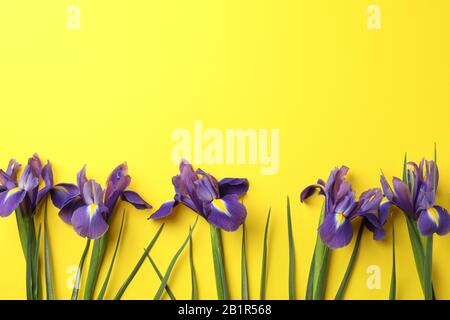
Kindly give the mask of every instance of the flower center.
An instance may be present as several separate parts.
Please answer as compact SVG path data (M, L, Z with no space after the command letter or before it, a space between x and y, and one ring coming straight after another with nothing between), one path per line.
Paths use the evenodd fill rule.
M90 204L88 207L88 213L90 218L92 218L92 217L97 211L98 205L94 204Z
M215 208L229 217L231 217L231 215L226 207L225 202L221 199L214 199L211 203Z

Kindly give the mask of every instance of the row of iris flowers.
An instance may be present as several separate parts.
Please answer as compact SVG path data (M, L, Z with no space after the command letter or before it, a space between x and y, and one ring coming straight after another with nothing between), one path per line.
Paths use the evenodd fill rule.
M0 216L6 217L15 212L20 239L26 263L26 289L27 299L38 300L43 299L43 281L47 299L55 299L50 248L46 218L48 196L59 210L59 217L73 228L78 235L87 239L85 248L82 253L71 299L80 299L81 277L89 250L91 255L84 287L84 299L94 299L94 293L98 291L97 299L104 299L112 273L123 230L125 212L123 213L120 231L115 243L115 249L103 284L99 287L98 279L109 240L109 225L119 200L126 201L139 210L150 209L150 205L136 192L128 189L131 181L126 163L119 165L108 177L105 188L92 179L87 178L85 166L77 175L76 183L54 183L51 162L43 165L38 155L32 155L19 177L21 166L14 160L10 161L6 171L0 169ZM385 226L392 205L398 207L405 215L418 275L425 299L436 299L436 294L432 282L432 251L434 234L445 235L450 231L450 217L447 210L435 203L435 199L439 177L435 153L435 160L423 160L418 163L404 161L402 178L393 177L392 188L383 173L380 178L381 188L372 188L362 193L358 199L346 177L349 169L345 166L333 169L326 182L320 179L314 184L307 187L301 192L299 201L303 202L316 193L325 197L319 220L318 235L311 261L305 299L318 300L325 298L329 256L332 251L346 246L353 240L353 220L361 219L353 251L343 279L335 297L340 300L345 292L356 259L364 229L371 231L375 240L385 239L386 233ZM183 160L180 164L180 173L171 179L176 193L172 199L164 203L148 218L161 220L171 215L177 206L184 205L197 213L210 224L212 251L218 299L229 299L221 235L221 230L232 232L242 227L242 256L241 261L242 299L249 299L246 253L245 222L247 211L240 198L249 190L249 181L244 178L225 178L220 180ZM192 249L192 234L197 223L197 218L189 230L187 237L173 257L165 273L161 273L150 253L164 227L164 223L160 225L141 257L114 297L120 299L145 261L149 261L161 282L154 298L161 299L165 292L172 299L176 299L168 284L172 270L178 258L188 245L192 285L192 299L198 298L198 293ZM295 299L295 255L290 205L288 199L287 212L289 255L289 299ZM260 298L264 300L266 291L267 235L270 218L269 209L264 234L260 291ZM391 299L396 299L395 254L395 243L393 242L393 264L390 294ZM44 211L43 234L41 225L37 226L35 218L39 211ZM43 260L45 281L41 279L41 260Z

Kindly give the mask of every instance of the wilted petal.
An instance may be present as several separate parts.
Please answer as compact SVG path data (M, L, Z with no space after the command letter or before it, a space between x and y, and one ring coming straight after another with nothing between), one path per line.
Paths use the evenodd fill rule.
M39 203L47 194L53 187L53 176L52 167L50 162L47 162L47 163L42 170L42 178L45 184L45 186L40 190L39 191L37 197L37 203Z
M103 210L102 206L94 204L90 204L79 208L75 211L72 217L71 222L75 230L80 236L89 238L90 239L96 239L100 237L105 234L109 227L103 216Z
M450 218L448 212L443 208L439 206L434 206L422 211L421 212L418 219L418 226L420 231L422 235L426 236L430 236L434 233L438 233L439 235L443 235L447 234L450 230Z
M114 208L117 201L124 191L129 185L132 180L128 174L128 168L125 162L114 169L108 178L105 193L105 204L108 208L111 213Z
M11 159L8 165L8 167L6 171L6 173L10 178L12 180L17 183L17 178L18 172L21 166L19 163L18 163L13 159Z
M339 248L343 247L347 245L351 242L353 235L353 228L351 223L349 219L345 218L342 214L328 214L325 218L322 224L319 228L319 233L322 241L329 247L333 249Z
M17 182L14 180L6 173L4 171L0 169L0 183L2 186L3 187L7 189L11 189L17 186Z
M136 208L141 210L146 209L150 209L152 206L145 201L139 194L135 192L130 190L125 190L122 195L122 199L130 203Z
M31 169L31 171L34 177L40 178L42 169L42 164L38 154L35 153L30 159L29 157L28 164Z
M406 184L401 180L397 178L393 178L394 195L393 202L401 209L407 214L411 216L412 218L416 220L417 219L417 215L414 211L414 209L410 193Z
M249 188L249 182L247 179L243 178L224 178L219 181L219 192L221 197L222 197L229 194L234 194L238 196L239 197L243 196L248 190Z
M314 184L308 186L302 191L300 196L300 200L302 203L307 199L313 195L317 191L315 190L319 190L320 191L318 192L323 194L324 190L324 188L322 185L318 184Z
M51 198L53 203L56 207L60 209L66 204L71 201L78 196L80 196L79 188L74 184L62 183L53 187L50 193L51 193Z
M387 220L392 203L386 198L384 198L380 204L379 209L379 219L381 224L384 225L384 224Z
M240 225L244 223L247 213L245 207L241 204L237 195L228 195L220 199L216 199L211 202L207 210L206 209L208 222L226 231L234 231L238 229Z
M12 188L14 189L7 190L0 193L0 216L5 217L9 216L12 212L14 212L23 200L26 194L26 191L20 188Z
M161 207L150 216L149 219L157 219L164 218L170 215L175 207L179 204L179 202L174 200L170 200L172 201L168 201L162 204Z

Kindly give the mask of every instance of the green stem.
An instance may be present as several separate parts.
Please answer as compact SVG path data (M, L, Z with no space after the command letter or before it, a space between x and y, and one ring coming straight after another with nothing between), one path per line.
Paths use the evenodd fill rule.
M86 286L84 296L84 300L92 300L94 296L94 293L96 285L105 253L107 245L108 235L109 231L106 234L94 241L94 245L92 250L92 254L90 260L88 273L86 282Z
M213 257L215 273L217 293L219 300L228 300L228 291L226 279L224 262L222 242L220 233L219 229L211 225L210 228L212 249L213 253Z

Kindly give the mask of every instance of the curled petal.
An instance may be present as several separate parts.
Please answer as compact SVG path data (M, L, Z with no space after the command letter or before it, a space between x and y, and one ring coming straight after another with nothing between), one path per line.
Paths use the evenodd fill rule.
M380 204L379 209L379 219L381 224L384 225L387 220L389 213L389 211L393 203L386 199L385 197Z
M364 221L363 222L368 229L373 233L373 239L376 240L380 240L384 239L386 235L386 231L384 229L383 224L380 219L379 216L371 213L367 213L362 215L364 217Z
M32 173L34 177L40 178L42 170L42 164L38 154L35 153L28 161L28 166L30 166L31 170Z
M50 162L48 162L44 167L42 170L42 178L45 184L45 186L40 190L39 191L37 197L37 203L39 203L47 194L53 187L53 176L52 167Z
M439 206L434 206L420 212L418 220L418 226L421 234L425 236L429 236L435 233L442 235L449 233L450 229L450 217L447 211L443 208Z
M62 183L53 187L51 191L50 192L52 201L55 206L60 209L66 204L71 201L78 196L80 196L80 194L79 190L77 186L73 184Z
M94 180L90 180L84 185L83 190L83 200L84 200L86 204L90 205L91 204L103 204L103 191L100 185Z
M162 204L161 207L150 216L149 219L157 219L164 218L170 215L175 207L179 204L179 202L174 200L170 200L172 201L168 201Z
M128 168L125 162L114 169L108 178L105 193L105 204L108 208L111 213L115 206L117 201L122 194L129 185L132 180L128 174Z
M393 178L394 195L393 202L402 210L407 214L409 215L415 220L417 219L417 215L414 211L414 207L412 201L407 185L401 180L397 178Z
M0 170L0 183L4 189L11 189L17 186L17 184L16 180L14 180L6 173L2 170Z
M12 189L4 191L0 194L0 216L5 217L9 216L12 212L14 212L23 200L26 195L26 191L20 188L16 188L18 187Z
M233 194L234 195L228 195L220 199L216 199L211 202L206 210L207 214L207 218L208 222L226 231L234 231L238 229L244 222L247 214L246 209L240 202L238 196Z
M130 190L127 190L123 192L122 197L123 200L130 203L136 208L142 210L146 209L150 209L152 206L145 201L139 194L135 192Z
M75 230L80 236L89 238L90 239L95 239L99 238L105 234L109 227L107 223L104 219L103 214L106 209L101 205L93 204L81 207L74 211L71 222Z
M203 202L210 202L214 199L220 197L218 183L216 179L210 175L206 173L199 168L196 172L199 177L195 182L196 187L195 188L195 192L199 200Z
M313 195L317 191L315 190L319 190L319 194L324 194L324 188L322 185L318 184L314 184L314 185L307 186L301 193L300 198L300 200L302 203L307 199Z
M71 224L72 217L75 211L79 208L83 206L85 206L85 204L81 198L81 197L77 196L76 198L69 202L68 202L61 207L59 212L58 214L61 219L67 224Z
M11 159L8 165L8 167L6 171L6 173L10 178L12 180L15 182L17 182L17 178L18 172L21 166L19 163L18 163L13 159Z
M230 194L235 194L239 197L243 196L248 190L249 188L249 182L247 179L243 178L225 178L219 181L219 191L221 197L225 197L223 196Z
M330 214L325 217L318 231L322 241L329 247L333 249L339 248L343 247L347 245L351 242L353 235L353 228L350 220L346 218L342 215L336 214Z

